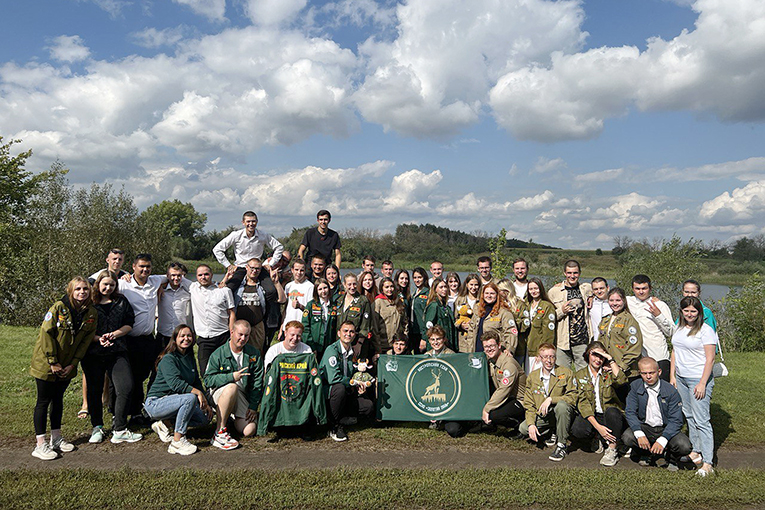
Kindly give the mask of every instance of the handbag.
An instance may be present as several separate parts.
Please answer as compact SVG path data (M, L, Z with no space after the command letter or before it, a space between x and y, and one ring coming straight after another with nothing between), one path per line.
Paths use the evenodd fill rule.
M728 375L729 371L725 364L724 359L722 348L718 339L718 345L720 357L720 361L717 361L714 363L712 373L715 378L720 377L724 377Z

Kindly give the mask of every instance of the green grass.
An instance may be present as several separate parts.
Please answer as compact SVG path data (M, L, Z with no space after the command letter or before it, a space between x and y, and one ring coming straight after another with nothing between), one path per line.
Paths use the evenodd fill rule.
M489 470L414 470L384 469L275 471L243 470L234 472L186 470L164 472L125 470L114 472L83 470L34 471L26 470L0 472L0 508L158 508L189 509L217 507L290 509L295 508L337 509L414 508L565 508L569 509L614 508L648 509L657 508L682 508L705 509L754 507L765 501L765 472L752 470L720 471L711 479L701 479L688 471L669 476L661 470L615 471L577 469L557 470L539 470L502 468Z
M765 387L765 353L729 353L725 359L732 375L716 380L712 401L712 415L716 445L731 448L765 447L765 409L755 401L762 397L753 389ZM31 352L37 333L37 328L0 326L0 393L3 397L3 404L0 408L0 439L7 440L29 439L33 435L32 412L37 397L33 379L28 373ZM421 423L391 423L379 428L360 427L354 431L354 442L360 449L375 450L422 448L426 444L433 449L488 450L526 450L530 447L522 440L511 441L498 434L471 434L461 439L452 439L442 432L429 430ZM73 438L90 433L90 421L74 418L81 403L81 379L79 375L71 384L65 396L64 433ZM275 449L289 447L290 442L276 444ZM252 445L251 448L262 449L263 445ZM109 423L107 415L104 420Z

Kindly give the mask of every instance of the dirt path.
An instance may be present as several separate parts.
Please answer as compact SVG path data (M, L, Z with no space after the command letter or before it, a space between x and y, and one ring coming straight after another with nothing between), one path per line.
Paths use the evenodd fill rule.
M606 469L598 465L600 455L578 451L572 452L564 461L557 463L548 460L549 450L528 452L518 451L484 451L468 452L451 448L435 452L404 449L399 450L359 451L352 442L336 443L321 441L321 445L297 443L282 448L257 451L247 448L224 452L199 441L200 451L189 457L168 454L165 447L158 443L152 447L133 445L79 445L78 449L53 461L43 462L31 456L31 446L7 445L0 451L0 469L56 469L79 468L111 470L127 467L135 469L156 470L187 468L208 470L227 469L261 469L272 470L295 469L331 469L356 467L450 469L516 467L553 469L580 468ZM765 469L765 452L758 450L737 451L722 449L718 452L718 466L722 468L746 468ZM615 469L645 469L627 459L621 459Z

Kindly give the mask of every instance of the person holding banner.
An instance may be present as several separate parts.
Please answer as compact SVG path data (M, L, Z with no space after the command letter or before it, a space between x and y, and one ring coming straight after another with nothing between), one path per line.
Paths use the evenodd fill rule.
M483 349L489 361L490 382L495 390L483 409L482 420L487 425L502 425L512 429L516 428L524 418L525 411L523 401L526 385L526 376L522 368L514 358L500 348L500 336L497 331L487 331L481 338Z
M562 461L567 454L567 443L577 397L577 390L571 369L556 365L556 349L552 344L544 343L538 349L537 357L541 362L541 367L530 374L527 380L523 402L526 412L526 418L519 428L519 432L537 443L548 431L556 430L545 442L545 446L555 446L555 450L548 458L553 461Z
M343 426L355 424L358 416L370 416L374 410L374 403L371 395L372 391L364 385L351 385L351 378L354 372L354 354L352 345L356 337L356 328L352 321L348 320L342 322L338 330L338 340L327 348L321 361L320 371L325 382L329 388L328 400L332 421L332 427L328 435L335 441L346 441L347 437Z
M433 348L425 353L425 355L437 358L445 354L454 354L454 351L446 346L446 332L440 325L435 325L428 330L427 334L430 344Z

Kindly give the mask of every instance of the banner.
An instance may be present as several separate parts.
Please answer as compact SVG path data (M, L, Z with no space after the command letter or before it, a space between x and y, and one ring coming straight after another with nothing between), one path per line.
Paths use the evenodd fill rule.
M377 417L382 420L411 421L429 421L433 420L462 421L480 420L483 408L489 397L489 386L487 360L484 353L445 354L438 358L422 355L380 355L377 372L378 384Z

